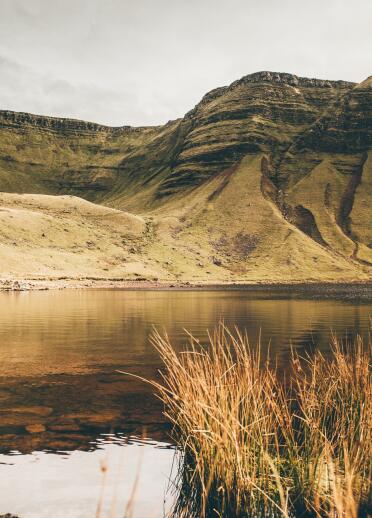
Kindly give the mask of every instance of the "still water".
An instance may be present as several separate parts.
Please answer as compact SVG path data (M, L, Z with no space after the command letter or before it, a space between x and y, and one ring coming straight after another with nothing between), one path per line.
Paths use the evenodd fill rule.
M350 338L358 333L367 337L372 313L372 303L336 300L313 300L299 299L285 293L259 293L238 291L141 291L98 290L94 291L67 291L0 293L0 514L10 512L22 518L107 518L123 517L128 501L134 501L134 516L138 518L157 518L165 515L172 501L172 467L176 453L169 437L169 427L162 415L162 408L149 387L116 371L121 369L146 377L154 377L160 365L149 339L154 327L168 332L176 347L181 348L186 341L183 329L188 329L201 340L222 318L227 325L247 330L253 344L261 334L261 343L284 364L292 346L303 353L317 347L327 352L331 333Z

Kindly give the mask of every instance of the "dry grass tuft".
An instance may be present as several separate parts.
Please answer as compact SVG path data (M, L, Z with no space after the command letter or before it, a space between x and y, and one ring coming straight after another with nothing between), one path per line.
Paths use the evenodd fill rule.
M365 348L360 338L353 346L344 346L334 339L329 359L319 353L303 358L293 353L291 380L286 382L278 377L276 368L262 358L260 346L252 348L246 335L236 330L233 334L221 324L209 337L209 343L203 346L190 335L190 346L180 354L176 353L168 338L154 333L153 342L164 364L161 383L152 382L165 405L165 413L174 426L174 433L183 454L177 481L178 496L173 515L181 517L230 517L305 516L343 518L367 516L372 504L371 462L372 390L371 365L371 346Z
M298 507L308 510L312 508L319 515L341 516L354 517L371 503L372 447L372 407L371 344L365 349L361 339L357 338L354 344L342 344L333 337L330 358L325 358L319 351L312 357L301 358L294 354L292 361L296 375L292 377L292 392L296 408L293 412L291 429L293 436L287 438L289 469L295 482L294 494L298 495L295 501Z

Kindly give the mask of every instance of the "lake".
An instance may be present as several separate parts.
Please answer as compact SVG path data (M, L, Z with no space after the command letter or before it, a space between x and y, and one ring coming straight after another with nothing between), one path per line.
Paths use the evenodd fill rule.
M202 340L221 319L228 325L246 329L253 344L261 337L262 347L271 351L284 366L292 347L303 353L317 347L327 352L332 333L351 339L358 333L367 338L372 312L372 304L368 302L298 298L285 292L209 291L177 291L67 290L56 291L0 293L0 483L1 487L0 514L10 512L22 518L114 518L123 516L128 500L133 500L135 518L161 518L172 503L172 468L176 453L169 435L169 426L162 414L162 406L146 384L116 371L123 370L149 378L155 377L160 364L149 338L155 326L160 331L166 330L178 349L186 342L184 327Z

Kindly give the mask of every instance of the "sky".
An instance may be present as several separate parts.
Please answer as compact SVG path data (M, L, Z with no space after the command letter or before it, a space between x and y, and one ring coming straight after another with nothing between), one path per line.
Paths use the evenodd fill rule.
M301 76L329 79L341 79L359 82L372 74L372 0L0 0L0 108L48 115L77 118L115 126L161 124L184 115L211 89L228 84L247 74L264 70L292 73Z

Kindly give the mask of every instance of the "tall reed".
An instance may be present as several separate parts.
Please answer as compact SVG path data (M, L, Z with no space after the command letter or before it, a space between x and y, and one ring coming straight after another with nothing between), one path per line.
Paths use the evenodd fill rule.
M279 377L276 367L262 357L260 345L252 348L246 335L236 330L231 332L221 324L209 337L208 343L204 346L191 336L189 346L181 353L176 353L167 336L154 333L153 342L163 361L162 383L152 382L165 405L165 413L174 426L174 433L183 454L178 476L178 496L173 515L180 517L226 517L327 516L335 518L354 518L367 515L371 505L371 439L372 415L371 346L365 349L359 338L353 346L343 346L334 338L329 359L319 353L303 358L293 353L291 379L286 381Z
M294 374L292 378L292 412L291 435L287 437L288 468L293 482L293 500L299 510L314 510L321 515L335 512L337 516L357 516L357 509L362 513L371 501L372 449L372 404L371 343L365 348L359 336L353 344L342 343L334 337L331 344L331 354L327 358L318 351L314 355L301 358L293 353L292 361ZM341 508L348 509L347 513L340 513Z
M268 362L261 359L260 347L252 351L246 336L238 333L234 335L221 325L211 336L207 347L200 347L192 337L189 349L177 355L168 339L156 334L153 340L166 368L163 378L164 383L160 388L160 395L166 407L166 415L174 425L177 438L182 448L184 467L182 474L183 492L187 505L180 499L177 511L179 515L192 516L219 516L227 509L232 516L240 516L248 512L254 516L265 516L286 505L286 498L278 484L276 472L280 472L280 461L277 420L273 407L273 402L282 390L276 380L275 371L270 368Z

